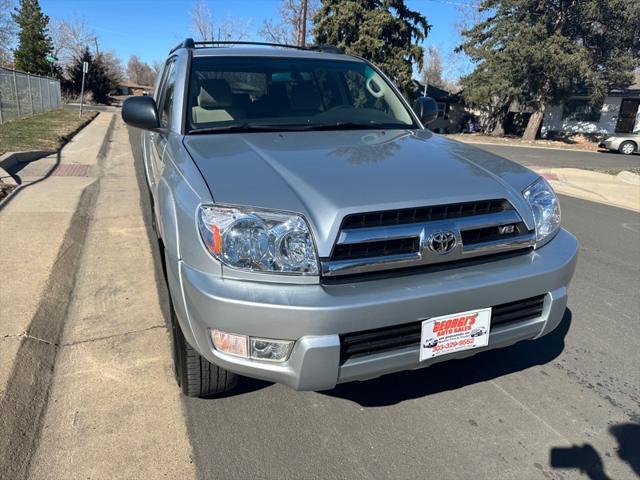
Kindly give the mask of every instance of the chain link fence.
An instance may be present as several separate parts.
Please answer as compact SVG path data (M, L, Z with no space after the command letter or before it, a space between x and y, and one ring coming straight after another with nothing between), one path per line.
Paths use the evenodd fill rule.
M44 112L49 110L61 108L62 104L60 84L59 80L25 73L0 67L0 124L10 120Z

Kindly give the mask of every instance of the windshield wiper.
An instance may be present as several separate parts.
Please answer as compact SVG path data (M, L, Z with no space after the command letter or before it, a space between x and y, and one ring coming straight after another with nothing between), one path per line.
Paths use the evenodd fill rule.
M409 125L374 122L339 122L311 124L255 124L247 123L204 128L189 130L189 134L233 133L254 132L284 132L307 131L338 130L352 130L373 129L396 128L410 128Z
M245 132L270 132L289 131L293 129L276 125L266 125L243 123L244 124L229 125L213 127L194 129L187 132L190 134L200 134L221 133L236 132L240 133Z
M341 122L337 122L322 124L309 124L304 126L304 130L322 131L323 130L349 130L372 129L380 129L389 128L406 127L401 124L390 124L375 122L364 122L360 123L356 122ZM406 128L411 127L407 125Z

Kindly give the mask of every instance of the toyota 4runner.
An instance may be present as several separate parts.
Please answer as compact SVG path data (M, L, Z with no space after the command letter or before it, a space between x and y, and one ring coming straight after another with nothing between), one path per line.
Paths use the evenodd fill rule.
M411 109L394 85L375 65L329 46L302 48L219 42L195 42L189 38L171 52L152 95L127 99L121 114L127 123L142 130L144 167L151 197L153 224L160 242L172 304L172 330L176 376L186 396L209 396L224 393L236 384L237 374L283 383L297 390L325 390L342 383L420 367L546 335L559 325L566 307L567 288L576 266L577 239L561 227L559 201L547 181L523 166L432 133L424 127L439 114L436 103L422 96Z

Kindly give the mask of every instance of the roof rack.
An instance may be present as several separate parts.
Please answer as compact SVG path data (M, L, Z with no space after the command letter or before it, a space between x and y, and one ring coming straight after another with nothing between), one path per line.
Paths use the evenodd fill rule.
M332 45L324 44L319 45L303 46L284 44L265 42L243 41L218 41L214 40L208 41L195 41L191 38L187 38L170 51L170 54L181 48L191 48L189 49L211 47L233 45L262 46L276 47L303 50L340 54L344 54L344 51L338 47Z

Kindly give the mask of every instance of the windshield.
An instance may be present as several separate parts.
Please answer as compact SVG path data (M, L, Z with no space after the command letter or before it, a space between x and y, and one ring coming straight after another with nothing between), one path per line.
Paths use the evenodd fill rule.
M266 131L361 128L418 128L411 116L391 87L376 71L364 62L287 58L201 57L193 59L189 90L188 120L189 132L258 130Z

